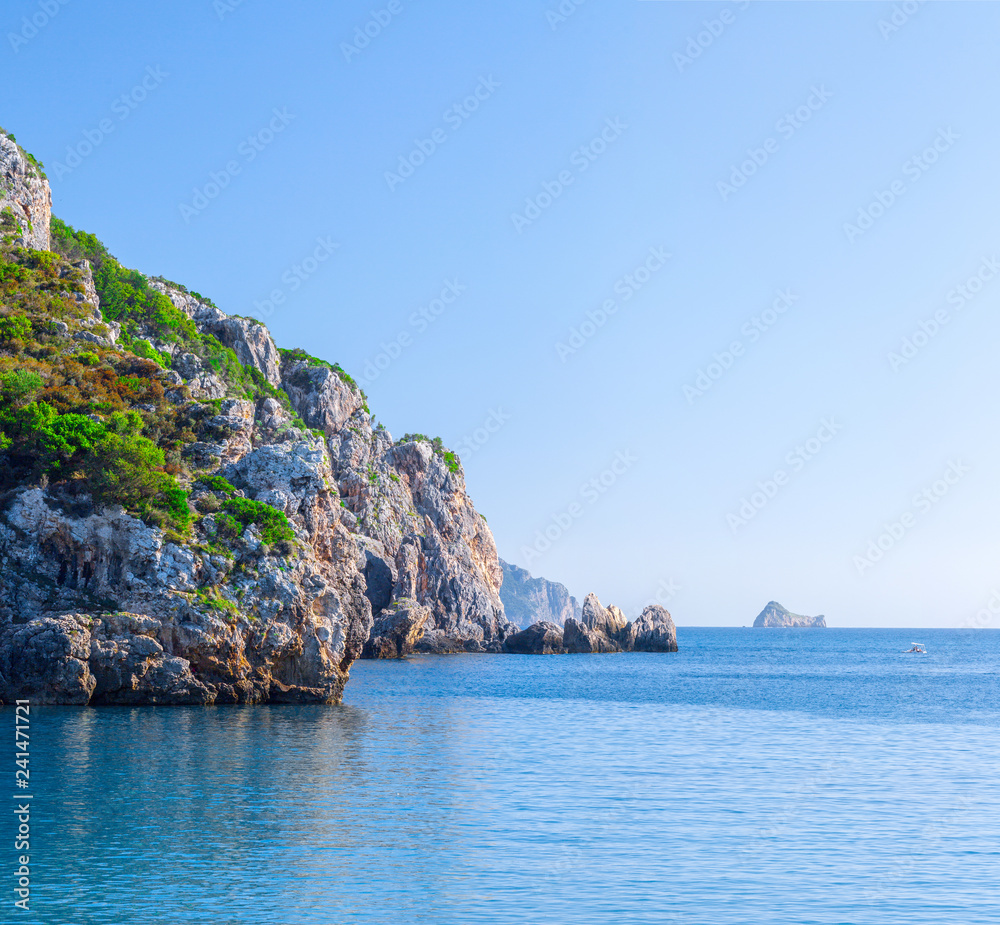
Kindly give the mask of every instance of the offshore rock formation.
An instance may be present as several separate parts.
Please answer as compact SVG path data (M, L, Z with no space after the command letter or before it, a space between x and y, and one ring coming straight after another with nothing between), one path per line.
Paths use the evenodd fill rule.
M756 618L753 627L785 627L826 628L825 616L821 615L812 617L793 614L776 601L770 601Z
M580 620L581 609L576 599L571 596L564 585L541 578L533 578L528 571L500 559L503 572L503 582L500 592L507 619L524 628L537 621L547 621L562 627L569 618Z
M19 227L18 242L23 246L38 250L48 250L50 241L51 197L50 188L39 165L9 136L0 129L0 214L6 213Z
M605 609L592 592L585 600L580 621L569 617L562 629L550 622L535 623L507 639L504 651L519 654L597 653L626 652L677 652L676 628L669 613L659 605L648 605L636 621L628 622L620 609L612 605Z
M565 652L562 627L548 621L542 621L531 624L523 630L509 637L505 644L505 651L514 654L557 654Z

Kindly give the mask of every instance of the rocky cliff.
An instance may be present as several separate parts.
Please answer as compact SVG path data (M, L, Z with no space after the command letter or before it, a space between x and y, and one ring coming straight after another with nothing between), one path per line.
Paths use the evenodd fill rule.
M604 608L592 592L585 599L580 619L568 618L563 627L547 621L536 622L505 640L505 651L517 654L580 654L626 652L677 652L676 628L669 613L659 605L647 606L638 619L633 622L627 620L621 610L613 605Z
M19 148L0 132L0 155L7 208L0 244L0 698L72 703L210 703L303 700L337 702L355 657L393 657L424 651L498 651L516 628L506 619L499 592L503 576L492 535L466 493L462 463L437 440L411 434L396 442L383 427L373 427L365 396L343 369L297 350L279 351L263 324L223 313L212 301L164 279L149 279L120 265L96 238L53 220L49 241L49 184Z
M18 146L13 138L0 129L0 218L0 231L7 233L14 231L16 242L26 247L45 251L49 246L49 228L51 213L51 191L41 167L33 157Z
M770 601L756 618L753 627L788 627L821 628L826 628L825 616L821 615L812 617L793 614L776 601Z
M507 618L524 629L535 622L548 622L562 627L567 619L580 619L581 607L575 598L571 596L564 585L541 578L533 578L528 571L500 559L503 572L503 582L500 593Z
M364 657L402 656L414 652L499 651L505 637L517 629L505 617L499 591L503 577L492 533L467 494L460 460L437 441L411 434L396 442L384 427L374 427L364 393L343 369L297 350L277 350L264 325L252 320L227 316L216 307L162 280L151 282L203 331L213 335L290 398L291 408L308 428L325 439L341 503L344 522L357 539L376 625ZM206 397L216 397L222 383L200 378L186 385L201 388ZM407 611L410 625L400 640L396 626L401 608ZM169 349L169 345L153 341L157 349ZM205 371L190 370L197 378Z

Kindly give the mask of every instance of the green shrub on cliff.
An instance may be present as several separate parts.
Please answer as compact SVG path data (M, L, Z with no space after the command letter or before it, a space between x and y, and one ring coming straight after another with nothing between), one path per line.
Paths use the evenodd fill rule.
M144 420L135 412L115 412L106 422L76 413L60 413L46 401L32 401L20 404L4 402L0 407L0 448L5 454L4 465L5 481L17 482L41 477L67 479L83 476L94 500L100 504L117 504L175 529L186 530L191 524L191 511L187 504L187 495L170 474L164 471L165 453L155 443L140 434ZM20 379L19 389L26 383L33 387L29 374ZM7 373L0 380L5 384L16 376Z
M244 529L252 523L259 529L263 543L270 545L294 540L294 532L285 514L265 503L243 498L232 498L224 504L224 510Z
M154 361L163 368L170 369L170 355L166 353L158 351L152 346L148 340L137 338L131 342L130 347L131 351L138 356Z
M17 369L9 372L0 374L0 396L4 403L16 406L31 398L45 384L37 372L23 369Z
M0 317L0 341L26 340L32 334L32 325L30 321L26 316L19 314L12 314L4 317Z
M235 494L236 489L230 482L223 477L218 475L203 476L198 478L198 482L214 492L225 494L230 496Z

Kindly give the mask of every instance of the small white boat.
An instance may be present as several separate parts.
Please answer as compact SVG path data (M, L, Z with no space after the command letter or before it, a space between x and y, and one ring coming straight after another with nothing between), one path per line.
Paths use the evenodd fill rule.
M918 643L912 643L912 648L908 650L905 650L905 654L926 654L926 648L922 644Z

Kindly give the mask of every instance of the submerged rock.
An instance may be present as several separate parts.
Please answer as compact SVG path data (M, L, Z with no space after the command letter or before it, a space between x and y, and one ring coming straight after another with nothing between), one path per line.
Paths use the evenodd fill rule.
M826 628L825 616L803 616L792 613L775 601L770 601L756 618L753 627L765 627Z

